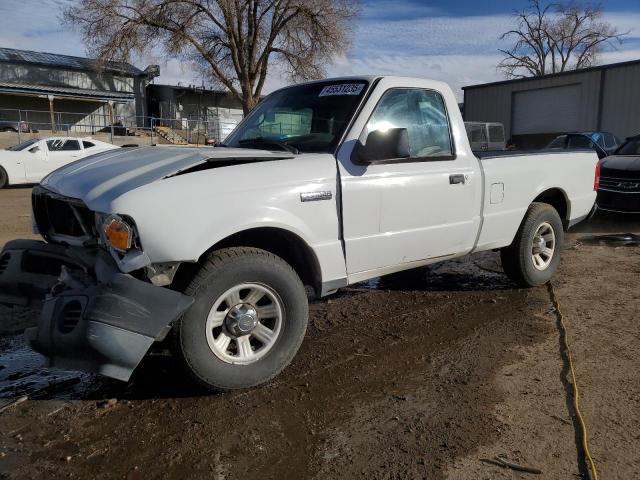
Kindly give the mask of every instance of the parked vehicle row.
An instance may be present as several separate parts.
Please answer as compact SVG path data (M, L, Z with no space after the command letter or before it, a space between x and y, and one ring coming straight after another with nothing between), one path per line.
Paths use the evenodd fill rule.
M0 188L10 185L36 183L40 181L47 175L57 169L69 163L93 154L120 148L120 147L88 137L84 138L66 137L48 137L43 139L33 138L5 150L0 150Z
M595 151L600 159L605 157L614 153L621 143L619 139L614 135L608 132L579 132L577 133L570 133L558 136L547 145L547 150L557 150L586 149Z
M48 175L33 192L34 223L46 242L19 240L8 243L0 255L0 302L23 302L45 298L38 326L28 331L29 342L56 366L85 369L126 381L153 343L172 337L176 354L193 380L218 391L247 387L267 382L289 364L302 342L308 322L307 289L323 297L349 284L481 251L499 249L506 274L521 286L543 285L553 276L559 264L565 229L589 216L595 201L599 160L593 152L545 152L511 155L506 152L473 155L454 94L445 83L401 77L350 77L306 83L278 90L261 101L220 147L115 149L69 164Z

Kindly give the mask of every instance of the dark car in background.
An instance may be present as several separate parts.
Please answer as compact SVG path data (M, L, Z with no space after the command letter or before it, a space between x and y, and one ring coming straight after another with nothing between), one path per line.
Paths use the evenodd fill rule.
M621 144L620 140L614 135L608 132L576 132L558 136L547 145L546 149L557 150L588 149L596 151L600 159L612 154Z
M19 120L17 119L13 120L4 115L5 114L0 113L0 132L8 132L12 131L17 133L19 128L21 132L29 132L30 130L27 122L23 120Z
M598 209L607 211L631 213L640 213L640 134L627 139L625 143L616 150L614 154L602 160L600 174L600 180L596 202Z

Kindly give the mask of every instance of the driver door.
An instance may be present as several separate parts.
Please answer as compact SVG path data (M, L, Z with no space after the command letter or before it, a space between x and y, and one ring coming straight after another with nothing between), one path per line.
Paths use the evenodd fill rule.
M346 253L347 270L350 283L399 270L434 259L461 254L471 250L479 227L480 213L481 178L477 161L468 151L468 147L456 148L455 138L466 138L464 130L453 132L453 125L463 125L459 112L448 112L443 95L451 95L446 103L455 105L453 95L439 92L424 81L415 80L415 88L395 87L391 80L382 79L368 104L369 110L364 109L338 154L342 188L343 233ZM366 165L357 165L350 159L355 142L365 143L370 132L392 128L405 128L408 134L410 157L390 159ZM449 119L456 114L455 123Z

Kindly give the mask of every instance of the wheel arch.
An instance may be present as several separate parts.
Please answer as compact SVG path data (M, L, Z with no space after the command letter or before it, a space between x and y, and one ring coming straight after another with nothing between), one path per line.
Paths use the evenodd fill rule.
M568 229L570 216L570 202L565 191L558 187L553 187L545 190L538 194L530 203L545 203L551 205L558 213L562 221L565 230Z
M220 240L204 252L195 263L181 263L172 282L173 288L183 290L196 272L202 265L204 260L210 252L224 248L233 247L252 247L262 249L280 257L290 265L298 275L305 286L311 286L316 295L320 296L322 285L322 273L319 261L314 251L304 239L292 231L278 227L265 226L246 229L232 234Z

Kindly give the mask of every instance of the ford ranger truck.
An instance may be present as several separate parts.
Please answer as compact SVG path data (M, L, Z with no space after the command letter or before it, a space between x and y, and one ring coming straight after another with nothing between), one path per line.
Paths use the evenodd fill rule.
M302 342L308 322L308 290L322 298L349 284L486 250L500 250L505 273L519 286L545 285L559 266L564 231L590 214L596 197L599 162L594 152L490 153L480 159L471 152L463 121L452 91L444 82L388 76L335 78L275 90L260 103L217 148L145 147L104 152L63 167L48 175L32 192L34 226L45 241L17 240L7 243L0 255L0 302L41 305L39 324L25 332L33 348L47 357L52 366L96 372L126 382L153 343L166 341L194 380L214 391L256 386L271 379L290 363Z

